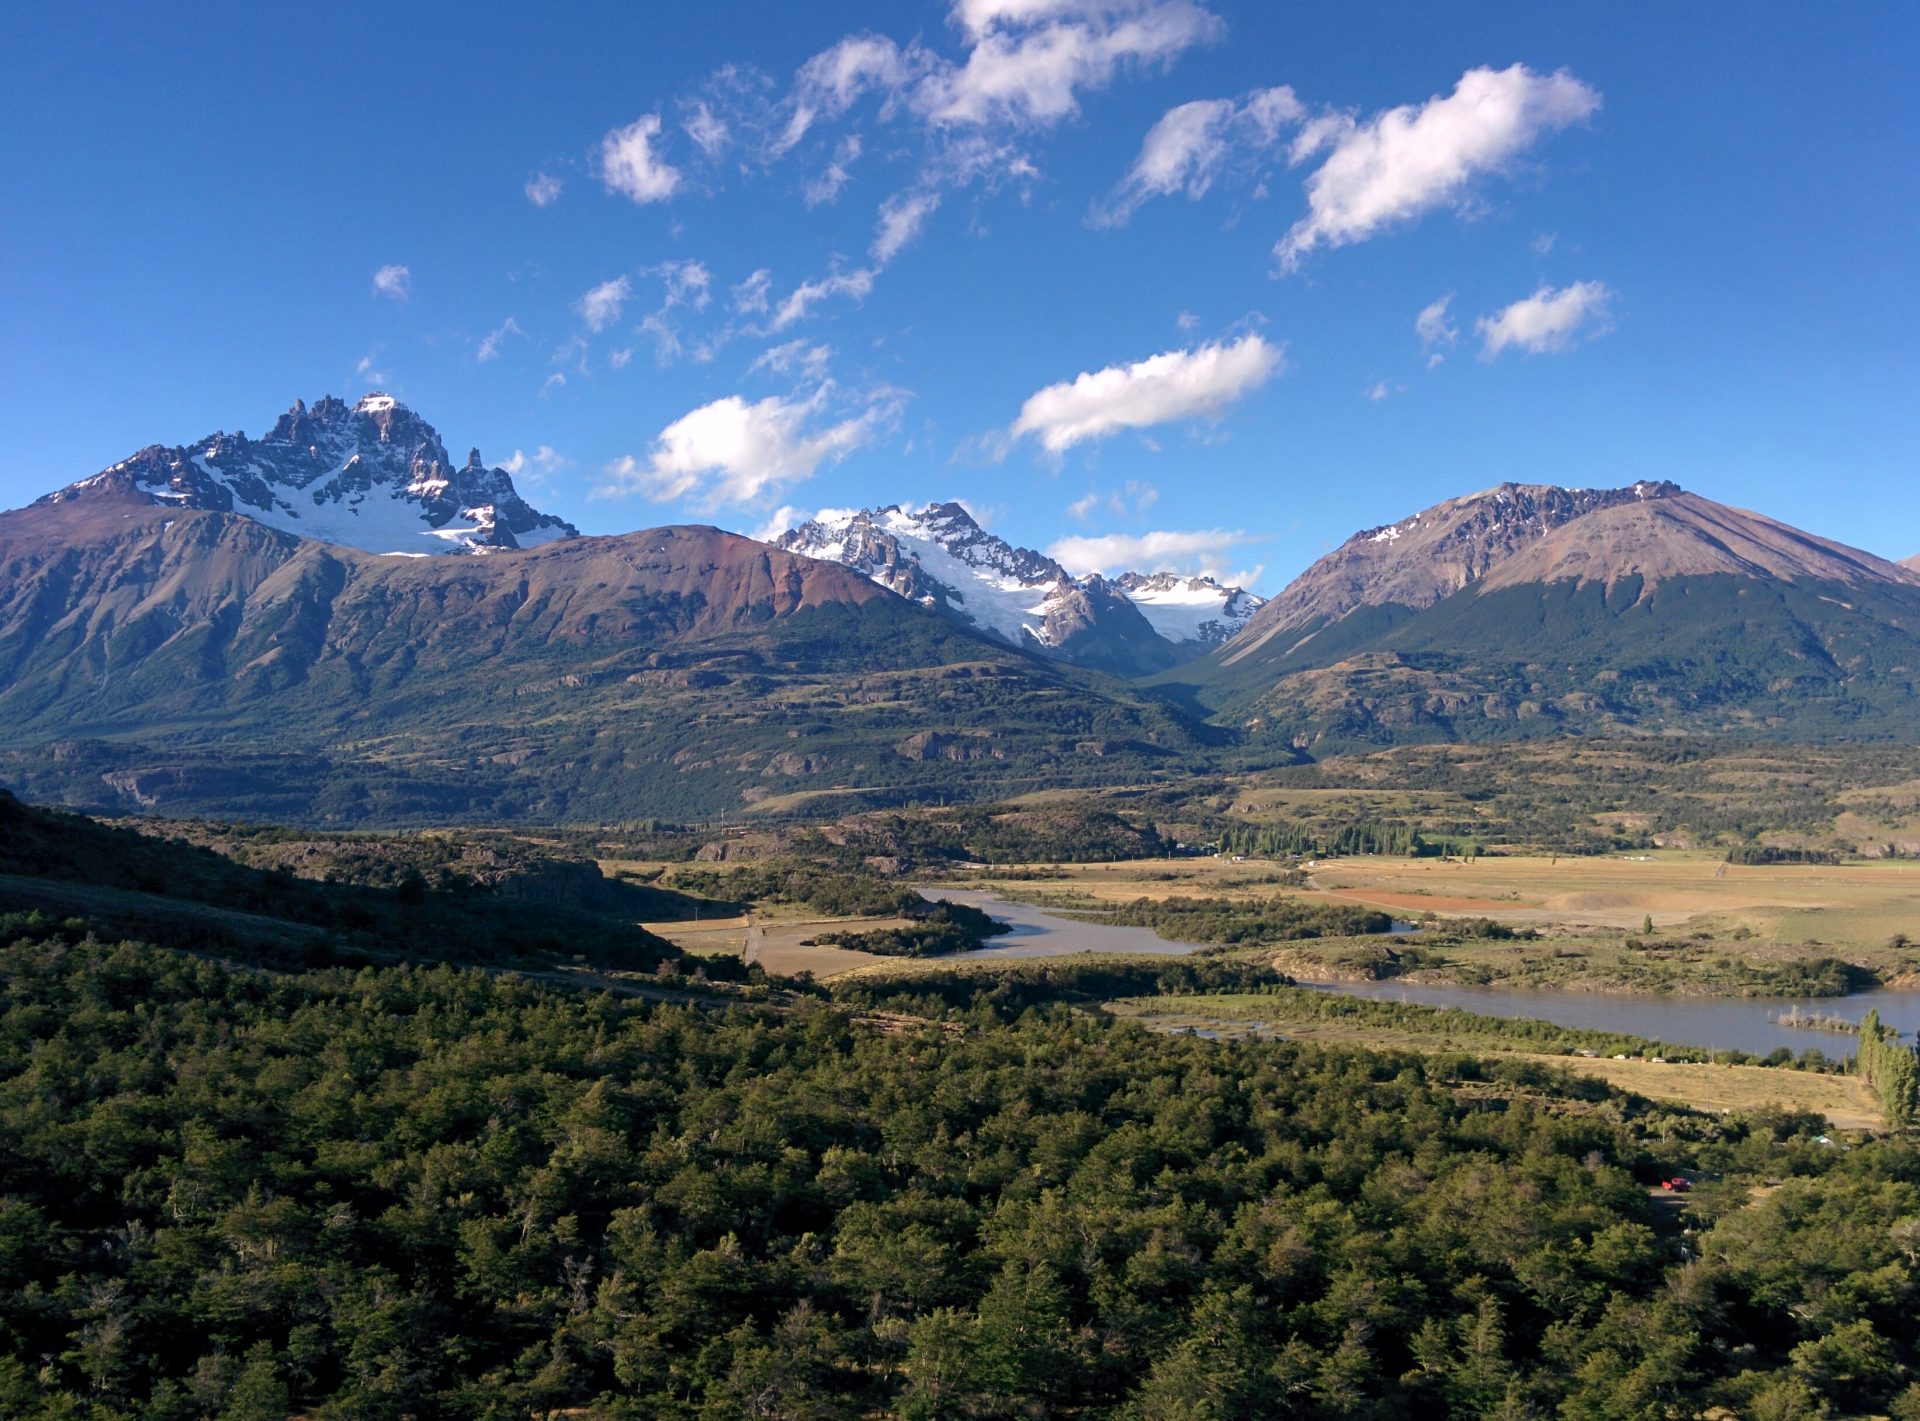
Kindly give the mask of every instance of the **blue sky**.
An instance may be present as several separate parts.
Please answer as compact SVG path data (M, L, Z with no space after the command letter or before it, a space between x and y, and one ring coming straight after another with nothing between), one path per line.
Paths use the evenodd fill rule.
M2 505L15 506L153 442L184 443L221 428L259 433L295 398L388 388L434 422L454 452L512 462L531 500L597 533L697 520L752 532L786 510L961 497L1015 543L1059 550L1072 566L1215 568L1271 591L1354 530L1508 479L1592 487L1662 477L1893 557L1920 552L1918 7L1278 4L1188 0L938 0L930 3L400 7L38 6L13 21L15 62L0 107L9 200L0 210Z

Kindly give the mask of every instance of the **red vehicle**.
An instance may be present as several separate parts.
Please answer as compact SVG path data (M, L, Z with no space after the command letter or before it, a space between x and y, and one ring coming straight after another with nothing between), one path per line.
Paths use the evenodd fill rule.
M1678 1193L1685 1193L1690 1191L1691 1185L1689 1180L1685 1177L1675 1176L1675 1177L1661 1181L1661 1187L1669 1192Z

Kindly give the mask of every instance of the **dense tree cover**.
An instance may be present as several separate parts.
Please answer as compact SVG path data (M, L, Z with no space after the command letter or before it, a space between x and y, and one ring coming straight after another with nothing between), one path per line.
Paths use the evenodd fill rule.
M881 956L932 957L980 949L994 936L1008 929L981 909L936 898L927 910L916 914L917 920L904 926L855 932L831 932L819 934L813 941L836 945Z
M715 906L739 908L756 903L800 904L830 916L865 917L905 915L926 909L926 900L911 887L864 872L832 870L790 855L739 866L684 865L671 869L671 882L676 889L715 900Z
M672 945L635 925L631 891L651 904L672 896L608 884L591 865L575 865L549 902L467 881L445 883L407 862L372 882L315 882L278 867L253 867L203 845L156 836L21 802L0 789L0 872L32 882L0 883L0 911L41 909L61 917L74 913L163 945L285 966L442 958L469 963L503 963L580 957L597 966L649 970L681 956ZM701 966L711 976L738 972L736 965L716 959Z
M1920 1123L1920 1048L1908 1048L1899 1041L1897 1034L1883 1027L1877 1011L1869 1011L1859 1027L1857 1062L1860 1072L1879 1096L1889 1121L1900 1126Z
M1803 865L1832 865L1840 862L1840 855L1834 851L1772 845L1748 844L1733 848L1727 853L1725 861L1730 864L1748 866Z
M1100 909L1099 914L1075 913L1115 924L1150 927L1169 940L1232 945L1287 941L1328 936L1352 936L1389 933L1394 922L1388 914L1361 906L1290 897L1239 899L1219 897L1142 898Z
M267 977L152 948L54 937L0 947L0 1413L30 1418L525 1417L589 1404L605 1417L1108 1417L1671 1416L1725 1403L1754 1416L1915 1405L1920 1152L1895 1139L1844 1152L1815 1145L1812 1119L1754 1125L1627 1109L1600 1086L1461 1059L1174 1039L1056 1009L882 1036L834 1007L712 1013L552 991L443 967ZM1696 1191L1694 1237L1668 1232L1644 1182L1680 1167L1727 1181ZM1786 1183L1755 1204L1741 1181L1765 1173Z
M1357 821L1331 826L1297 822L1277 824L1231 825L1222 831L1217 845L1221 854L1250 857L1383 855L1409 857L1425 857L1451 853L1478 856L1480 847L1472 841L1430 837L1411 825L1400 822Z

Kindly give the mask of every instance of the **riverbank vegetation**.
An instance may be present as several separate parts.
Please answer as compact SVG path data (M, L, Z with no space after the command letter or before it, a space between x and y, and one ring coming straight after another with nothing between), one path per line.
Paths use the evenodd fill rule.
M848 932L831 931L818 934L808 943L838 946L885 957L925 958L977 950L989 944L991 938L1006 931L1006 926L978 908L938 898L925 909L914 912L913 920L902 926Z
M1900 1041L1897 1035L1883 1027L1877 1011L1870 1011L1860 1024L1857 1060L1860 1072L1879 1096L1889 1122L1898 1125L1920 1124L1920 1055Z
M1486 1049L1707 1062L1731 1065L1772 1065L1836 1072L1842 1064L1813 1049L1796 1056L1784 1050L1762 1059L1740 1051L1714 1051L1687 1044L1659 1042L1626 1033L1570 1027L1536 1019L1487 1016L1462 1009L1383 1001L1319 989L1275 985L1252 992L1146 996L1116 1000L1108 1005L1116 1013L1172 1025L1248 1023L1281 1032L1321 1024L1392 1033L1401 1044L1422 1043L1456 1049Z
M1257 898L1183 897L1142 897L1123 904L1104 904L1071 912L1071 916L1087 921L1116 925L1148 927L1167 940L1236 946L1335 936L1344 937L1389 933L1394 925L1389 914L1357 905L1333 903L1291 896Z

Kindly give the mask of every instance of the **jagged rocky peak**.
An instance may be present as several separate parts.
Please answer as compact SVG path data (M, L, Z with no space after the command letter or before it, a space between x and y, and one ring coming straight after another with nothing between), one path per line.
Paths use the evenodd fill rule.
M97 475L48 496L54 502L112 492L177 507L243 514L284 531L379 553L426 554L480 553L528 547L578 534L573 526L524 502L505 469L487 467L475 448L464 466L455 467L434 427L391 394L373 391L351 405L329 394L310 406L298 398L259 441L241 433L216 433L188 447L152 445Z
M1159 669L1200 653L1232 635L1261 604L1262 599L1207 578L1167 573L1075 576L1047 554L1015 546L984 528L958 501L920 505L896 504L870 509L825 510L776 540L783 550L843 563L903 596L937 608L971 626L1043 653L1112 671L1135 673Z

